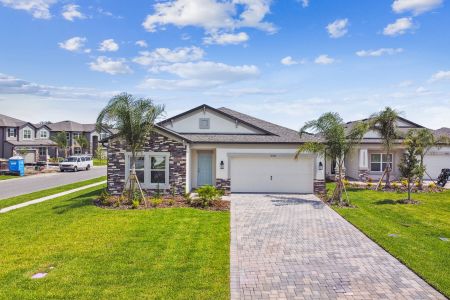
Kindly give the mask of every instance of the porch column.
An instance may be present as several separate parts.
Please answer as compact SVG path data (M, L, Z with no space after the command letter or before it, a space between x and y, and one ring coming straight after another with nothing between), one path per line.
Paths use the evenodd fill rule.
M46 147L46 169L48 169L49 165L48 166L49 160L48 147Z
M368 150L364 148L363 148L359 150L359 179L363 181L367 181L368 179L368 172L369 168L368 163Z

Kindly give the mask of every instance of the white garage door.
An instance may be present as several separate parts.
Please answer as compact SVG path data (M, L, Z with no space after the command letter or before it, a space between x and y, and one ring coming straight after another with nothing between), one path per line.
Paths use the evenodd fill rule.
M294 160L293 156L277 155L248 155L244 156L233 156L231 159L230 171L231 185L231 192L280 193L313 193L313 168L314 162L313 158L307 156Z
M433 179L437 179L442 169L446 168L450 168L450 153L447 155L444 154L426 155L424 159L424 164L426 167L426 171ZM425 180L430 178L426 174L424 178Z

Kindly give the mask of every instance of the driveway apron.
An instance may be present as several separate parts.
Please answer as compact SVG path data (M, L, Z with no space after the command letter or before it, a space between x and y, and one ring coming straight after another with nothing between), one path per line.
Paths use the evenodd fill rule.
M236 194L231 196L231 299L445 299L444 297L405 266L359 231L313 195L270 195Z

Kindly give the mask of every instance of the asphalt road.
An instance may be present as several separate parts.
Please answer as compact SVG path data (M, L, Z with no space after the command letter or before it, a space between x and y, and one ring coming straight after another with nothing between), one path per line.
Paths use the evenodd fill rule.
M36 175L20 178L0 181L0 200L29 193L54 187L91 179L106 175L106 167L102 166L100 167L92 167L89 171L69 172L60 172L48 174Z

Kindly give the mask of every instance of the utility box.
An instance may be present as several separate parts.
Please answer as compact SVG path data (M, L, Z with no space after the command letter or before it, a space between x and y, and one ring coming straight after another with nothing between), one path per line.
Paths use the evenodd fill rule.
M8 163L9 171L12 173L16 173L20 176L24 176L25 170L24 162L24 158L20 156L14 156L9 159L9 165Z

